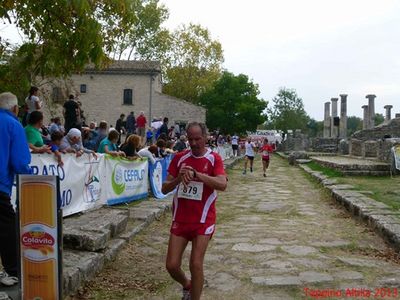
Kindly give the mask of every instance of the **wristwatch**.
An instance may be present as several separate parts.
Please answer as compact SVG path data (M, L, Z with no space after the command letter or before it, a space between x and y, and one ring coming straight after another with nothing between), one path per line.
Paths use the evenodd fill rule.
M193 173L193 178L196 178L197 177L197 173L195 169L192 169Z

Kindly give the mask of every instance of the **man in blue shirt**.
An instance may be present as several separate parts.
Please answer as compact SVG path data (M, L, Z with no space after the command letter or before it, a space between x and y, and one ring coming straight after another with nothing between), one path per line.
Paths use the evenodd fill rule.
M17 118L18 112L18 104L17 97L10 92L0 93L0 134L1 138L0 149L0 253L4 271L0 273L0 282L4 285L10 286L18 283L17 272L17 247L16 216L10 200L13 183L15 174L28 174L32 172L29 166L31 157L27 141L24 130Z

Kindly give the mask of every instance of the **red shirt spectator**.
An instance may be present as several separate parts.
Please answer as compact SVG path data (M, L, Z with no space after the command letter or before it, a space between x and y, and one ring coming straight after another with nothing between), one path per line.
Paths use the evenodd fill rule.
M138 116L136 120L136 124L138 128L139 127L144 128L146 125L147 121L145 116L141 114L141 115Z

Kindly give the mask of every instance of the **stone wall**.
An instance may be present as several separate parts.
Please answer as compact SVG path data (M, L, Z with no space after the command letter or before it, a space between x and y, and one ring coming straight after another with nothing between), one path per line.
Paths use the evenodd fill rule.
M362 141L357 139L350 139L349 147L349 151L350 155L357 156L362 156Z
M120 74L97 73L93 74L72 75L70 79L66 80L55 80L46 85L42 86L41 91L48 99L52 99L53 88L60 85L64 93L59 102L50 100L52 108L49 110L50 102L44 110L45 118L45 123L49 122L50 118L56 116L62 117L62 105L69 94L78 94L86 118L86 122L94 121L98 123L102 120L106 120L110 124L115 126L116 121L123 112L127 116L131 111L135 111L135 116L139 115L140 111L143 111L149 121L150 107L151 102L151 111L152 117L168 117L170 126L176 123L175 121L186 123L190 121L198 121L205 122L206 114L206 109L200 106L195 105L181 99L175 98L161 93L161 85L158 75L151 81L150 74ZM132 101L132 105L123 104L124 89L132 89L133 94ZM82 84L86 85L86 93L80 93L80 87ZM150 96L150 88L152 91Z
M386 122L388 123L381 124L373 128L369 129L362 130L357 132L352 135L352 138L363 140L383 139L385 136L389 136L393 138L399 138L400 136L400 118L396 118Z
M396 118L391 120L386 123L379 125L373 128L359 131L353 134L352 137L349 141L350 154L354 156L360 156L366 158L375 158L382 161L389 162L390 158L390 150L395 144L400 142L400 118Z
M177 98L164 94L156 92L153 96L154 102L153 115L158 116L165 116L169 118L169 124L174 124L175 121L182 123L187 123L193 121L201 122L205 123L206 119L206 110L205 108Z
M336 138L315 138L311 139L311 145L312 151L316 152L333 153L337 152L338 146L338 139Z
M356 139L350 139L350 155L355 156L359 156L365 158L375 158L381 161L388 162L390 161L390 152L392 147L397 144L400 144L400 138L389 138L391 139L370 140L364 141Z
M382 161L389 162L391 158L391 148L395 145L400 144L400 138L392 138L388 139L380 140L378 142L378 149L377 158Z
M339 139L335 138L310 138L303 134L295 134L294 136L290 135L288 136L278 149L280 151L308 151L328 153L334 153L338 152L338 147ZM347 155L348 153L342 153Z
M285 151L283 152L292 151L308 151L310 148L310 139L305 136L301 135L302 136L291 136L289 135L280 145L278 148L279 151Z
M362 156L365 157L378 157L378 142L374 140L369 140L362 143L362 145L361 150L362 148Z

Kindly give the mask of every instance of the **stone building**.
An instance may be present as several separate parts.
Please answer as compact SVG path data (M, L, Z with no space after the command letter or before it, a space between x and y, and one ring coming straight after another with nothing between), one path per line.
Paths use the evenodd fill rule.
M149 61L116 61L104 69L98 70L93 67L89 67L81 74L73 74L68 80L52 80L41 88L43 94L51 101L47 101L48 107L44 110L47 122L53 116L62 116L62 106L69 94L77 95L79 100L82 104L82 109L86 118L86 122L106 120L110 124L114 126L116 121L123 112L126 116L133 110L136 117L143 110L148 120L155 117L168 117L170 126L176 123L183 125L191 121L205 122L206 114L206 109L202 107L177 98L162 94L161 70L159 62Z

